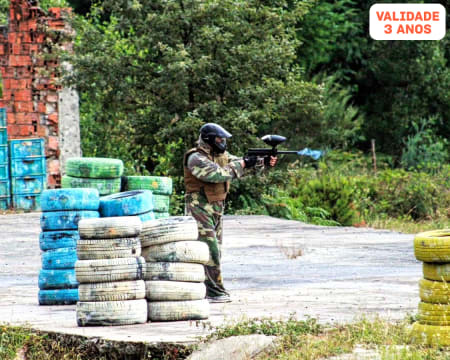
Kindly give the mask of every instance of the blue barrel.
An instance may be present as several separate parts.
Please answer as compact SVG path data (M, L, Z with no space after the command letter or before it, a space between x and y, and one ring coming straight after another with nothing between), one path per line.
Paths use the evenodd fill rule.
M39 290L38 296L38 300L40 305L66 305L75 304L79 300L78 293L78 289L60 289L56 290Z
M64 231L53 231L41 232L39 240L40 245L40 249L44 251L61 248L75 248L77 245L77 240L80 240L79 232L75 230L68 230Z
M49 250L41 254L41 258L42 262L42 268L46 270L71 269L75 268L75 262L77 261L77 257L76 248L59 248L61 249Z
M41 269L39 275L38 283L40 289L72 289L78 287L78 283L76 279L75 269L50 270Z
M46 231L59 230L78 230L78 223L81 219L88 218L99 218L99 211L55 211L53 212L42 212L40 222L42 230Z

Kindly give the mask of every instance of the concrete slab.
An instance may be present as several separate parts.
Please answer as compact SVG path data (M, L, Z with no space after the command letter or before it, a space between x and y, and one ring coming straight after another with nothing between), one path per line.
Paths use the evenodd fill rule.
M403 318L407 312L416 312L419 299L417 282L421 276L421 264L414 259L412 242L413 236L387 231L362 228L344 228L312 226L298 222L260 216L229 216L225 218L223 268L226 285L231 292L234 302L226 304L211 304L211 318L204 322L149 323L142 325L114 327L77 327L75 317L75 306L39 306L37 301L39 269L41 269L39 243L39 213L0 216L0 323L25 324L41 330L94 337L120 341L156 343L193 343L210 332L210 326L247 318L260 317L286 318L292 316L301 319L316 317L322 322L336 321L345 322L353 320L356 316L376 314L389 319Z
M203 344L199 349L189 356L186 360L247 360L255 358L259 354L270 346L273 346L276 337L272 336L258 335L248 335L244 336L235 336L214 341L210 343Z

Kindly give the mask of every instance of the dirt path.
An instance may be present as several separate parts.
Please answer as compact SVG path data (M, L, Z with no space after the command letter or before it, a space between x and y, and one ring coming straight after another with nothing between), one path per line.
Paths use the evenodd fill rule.
M261 216L228 216L225 220L223 267L226 285L231 292L234 302L227 304L215 304L211 306L211 316L209 320L200 324L193 322L150 323L143 325L116 327L97 327L79 328L76 324L74 306L38 306L37 299L38 287L37 283L40 266L39 231L39 213L26 214L0 216L0 323L29 324L37 329L126 341L142 341L150 343L169 342L182 343L196 341L197 337L207 334L209 323L214 325L245 318L262 317L285 318L293 315L300 319L310 316L318 318L322 322L336 321L341 322L353 320L356 316L377 314L386 318L397 319L416 311L418 300L418 281L421 276L421 264L414 259L412 243L413 236L387 231L359 228L342 228L313 226L297 222Z

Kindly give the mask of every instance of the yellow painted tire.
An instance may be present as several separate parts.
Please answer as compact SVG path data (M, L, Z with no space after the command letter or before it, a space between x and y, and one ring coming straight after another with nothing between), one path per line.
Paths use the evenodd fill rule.
M445 229L441 230L437 230L420 233L415 236L414 243L414 249L415 255L418 260L430 263L437 263L450 262L450 229Z
M450 282L450 263L439 264L427 263L423 263L423 270L424 278L429 279L427 280L444 281Z
M418 308L418 318L421 324L433 325L450 326L450 304L435 304L420 302Z
M412 343L420 344L435 345L446 346L450 346L450 326L439 326L423 324L417 322L413 324L412 329L410 334Z
M443 282L437 281L432 281L423 279L419 281L419 293L421 300L427 303L438 304L450 304L450 283Z

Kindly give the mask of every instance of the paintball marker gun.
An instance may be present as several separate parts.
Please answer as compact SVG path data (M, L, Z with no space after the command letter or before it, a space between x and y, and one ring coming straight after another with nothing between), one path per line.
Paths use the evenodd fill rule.
M320 158L322 154L322 152L318 150L311 150L307 148L298 151L294 150L284 150L278 151L277 146L286 141L286 137L278 135L265 135L260 139L268 145L272 147L271 149L267 148L253 148L249 149L246 155L248 157L264 157L264 164L268 165L270 161L270 156L276 156L280 154L285 154L309 156L316 160Z

